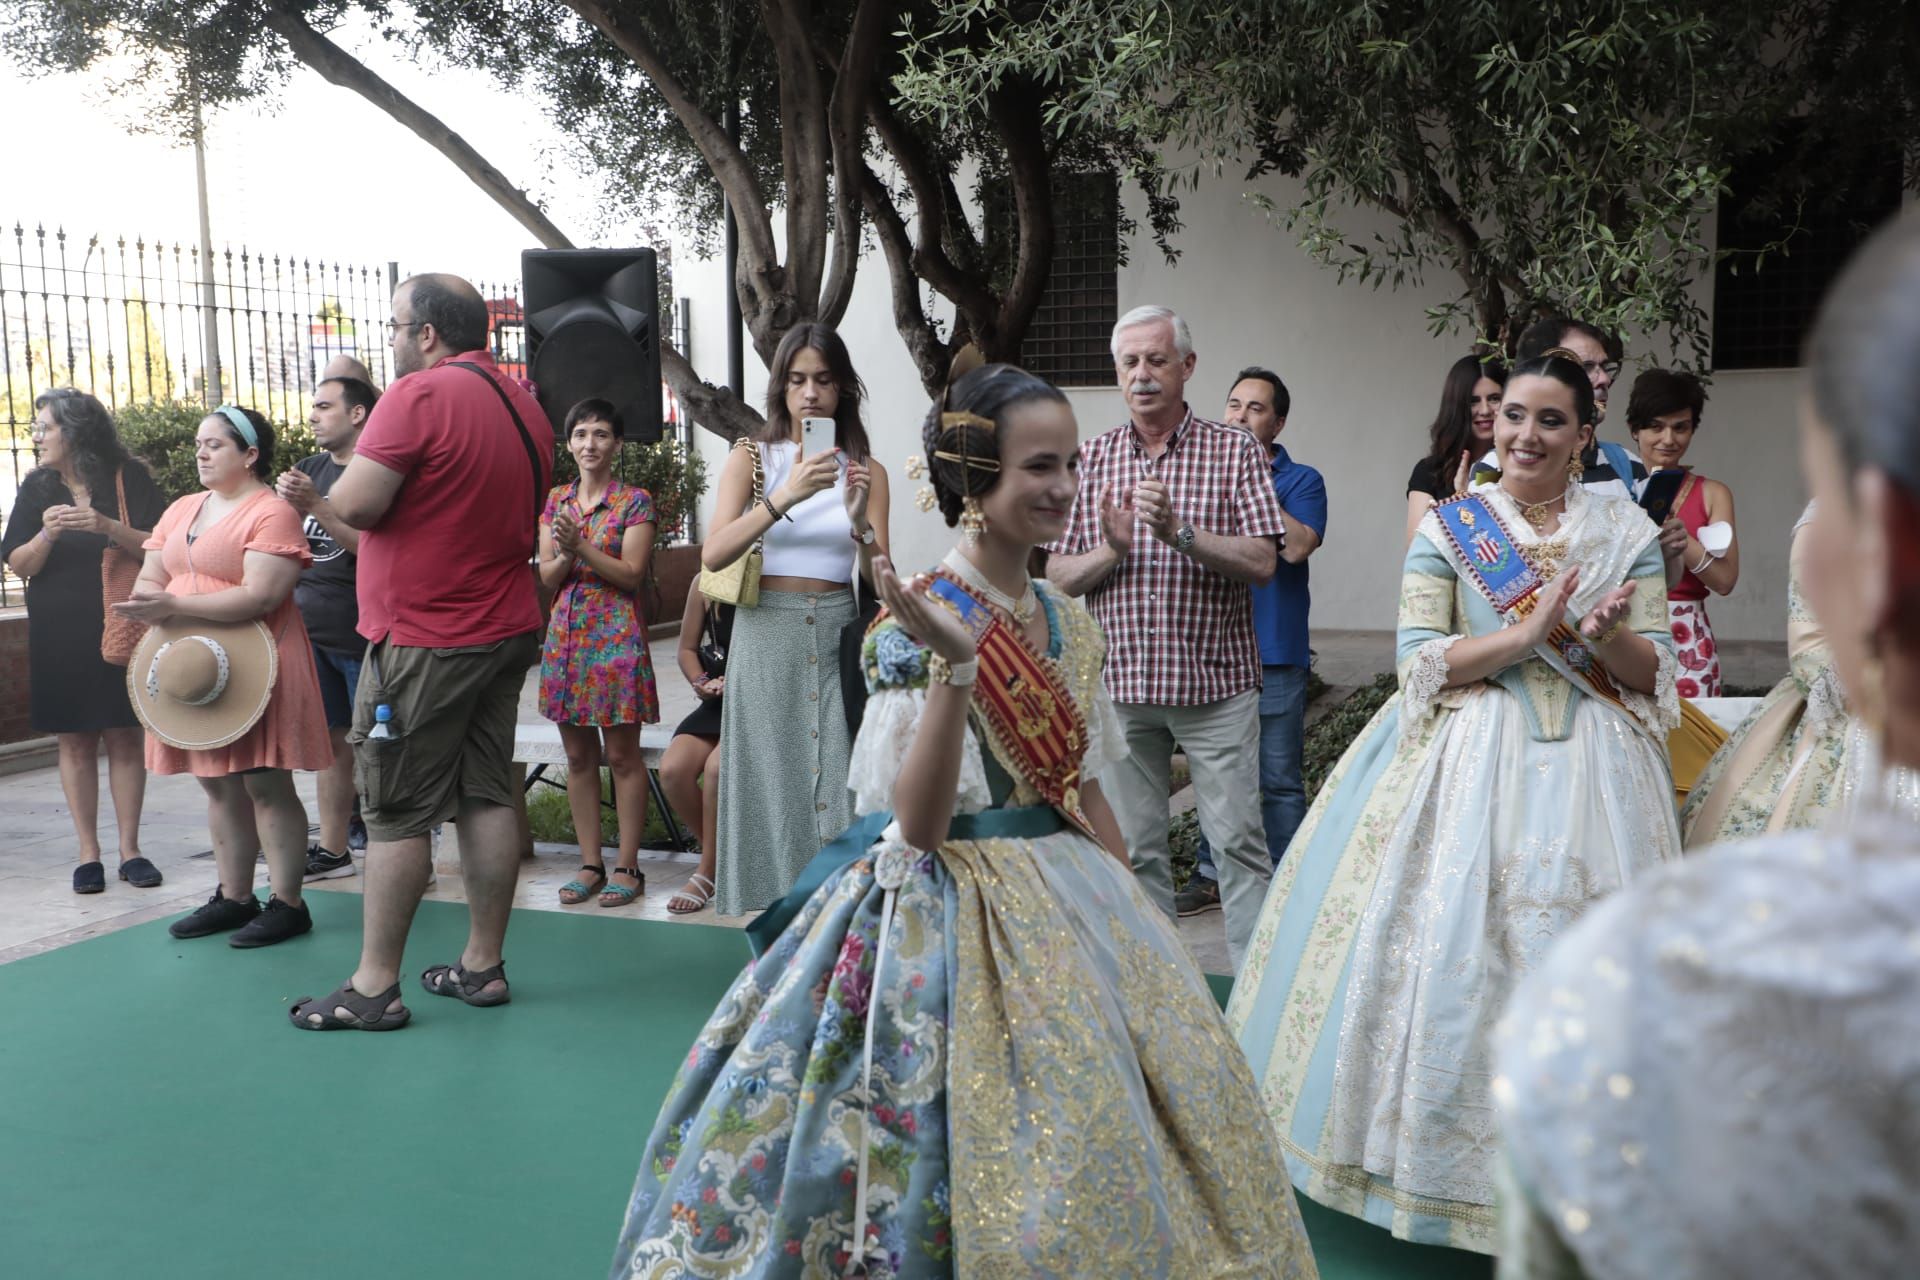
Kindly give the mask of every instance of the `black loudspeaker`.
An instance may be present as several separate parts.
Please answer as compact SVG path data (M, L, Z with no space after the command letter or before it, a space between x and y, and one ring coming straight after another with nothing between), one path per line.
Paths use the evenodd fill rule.
M627 441L656 442L662 434L659 313L656 256L652 249L525 250L521 255L530 378L537 384L541 404L564 448L563 426L568 410L581 400L595 397L611 401L622 416Z

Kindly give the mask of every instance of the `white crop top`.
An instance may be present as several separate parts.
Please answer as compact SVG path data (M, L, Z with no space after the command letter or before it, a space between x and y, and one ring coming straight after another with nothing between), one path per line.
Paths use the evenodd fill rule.
M776 520L764 539L762 573L767 575L811 578L848 584L853 580L857 546L850 536L851 527L845 507L845 471L842 467L832 486L795 505L786 514L788 518ZM800 447L792 441L762 444L765 492L771 496L789 477Z

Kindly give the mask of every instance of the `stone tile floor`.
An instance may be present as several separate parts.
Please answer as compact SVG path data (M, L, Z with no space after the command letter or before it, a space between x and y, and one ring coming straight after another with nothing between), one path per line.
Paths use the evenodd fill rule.
M56 768L44 767L0 777L0 964L145 922L184 914L206 900L218 883L207 832L204 793L191 777L149 777L141 825L142 850L167 877L164 886L138 890L116 879L117 838L103 760L101 767L101 838L109 885L103 894L82 896L71 891L75 839ZM580 860L575 846L541 843L522 865L515 906L741 928L750 917L721 917L709 909L683 917L668 912L666 903L696 869L694 855L643 849L640 865L646 877L646 892L631 906L604 910L593 903L563 908L556 891L577 873ZM662 724L674 725L694 707L694 697L677 670L674 638L654 642L653 659L662 700ZM1217 911L1180 922L1181 932L1203 967L1210 972L1227 972L1222 916ZM444 845L436 859L439 880L427 893L429 900L465 901L456 855ZM363 882L359 876L310 883L310 891L359 893ZM521 706L522 722L537 722L537 675L531 675ZM315 801L313 775L296 775L296 785L312 817ZM257 892L265 898L265 867L259 868Z

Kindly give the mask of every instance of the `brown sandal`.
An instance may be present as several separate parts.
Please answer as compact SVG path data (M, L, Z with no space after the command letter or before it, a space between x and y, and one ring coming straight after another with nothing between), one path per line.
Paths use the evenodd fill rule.
M379 995L365 996L356 991L349 979L333 992L321 998L302 997L289 1008L289 1017L295 1027L302 1030L323 1031L350 1029L378 1032L399 1029L410 1021L411 1011L403 1006L396 1011L389 1008L399 996L398 982ZM344 1009L347 1016L342 1018L334 1011Z

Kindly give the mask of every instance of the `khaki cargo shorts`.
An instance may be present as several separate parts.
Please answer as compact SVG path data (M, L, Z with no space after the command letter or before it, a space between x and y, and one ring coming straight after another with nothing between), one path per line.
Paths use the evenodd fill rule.
M356 783L364 821L373 840L390 841L425 835L435 825L454 818L463 799L504 806L516 804L519 791L512 760L519 700L528 669L540 656L539 633L531 632L487 644L444 648L401 647L388 639L369 646L356 694L349 740L354 751ZM369 740L381 704L391 708L390 737Z

